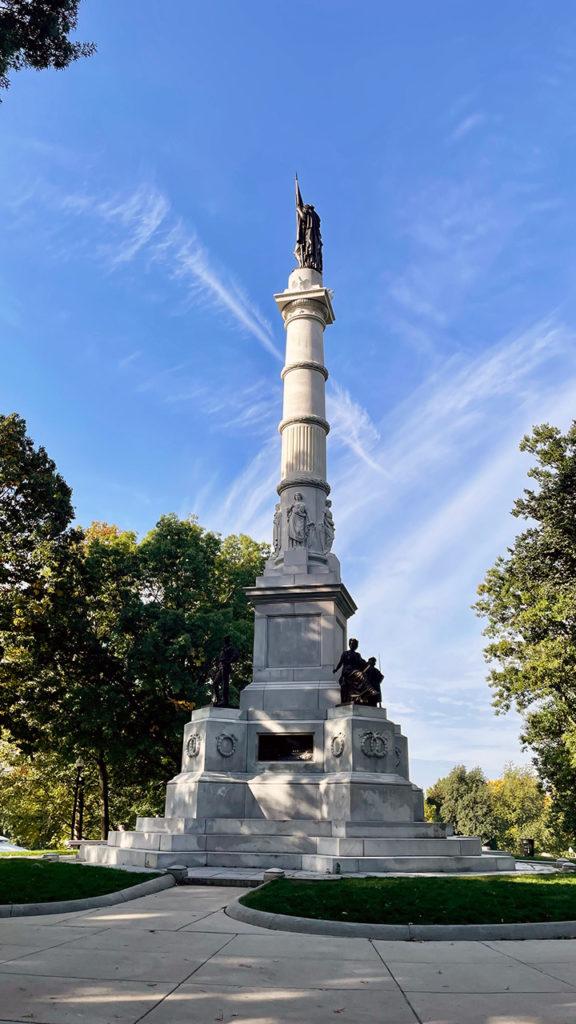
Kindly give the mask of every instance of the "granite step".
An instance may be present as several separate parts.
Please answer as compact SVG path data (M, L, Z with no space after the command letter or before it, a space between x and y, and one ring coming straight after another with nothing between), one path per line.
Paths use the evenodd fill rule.
M423 856L339 857L320 855L302 855L302 868L307 871L342 874L364 872L403 873L489 873L493 871L515 871L515 860L510 856L494 856L490 855L468 856Z
M123 849L118 847L97 845L92 846L88 843L82 846L80 857L84 863L111 866L124 866L141 867L157 869L168 868L176 862L189 867L201 867L206 865L206 855L203 851L195 852L164 852L141 849Z
M442 839L452 835L452 827L438 823L423 821L409 823L403 822L367 822L333 821L331 835L335 837L384 838L437 838Z
M480 856L482 852L481 839L473 837L439 838L326 838L320 837L317 841L317 853L323 855L360 857L383 856L392 856L396 857L409 856L419 857L426 856Z
M225 834L288 835L296 833L328 836L332 835L332 822L324 820L302 819L231 818L202 818L198 819L178 817L138 817L136 823L136 831L146 833L165 832L177 834L189 834L206 833Z

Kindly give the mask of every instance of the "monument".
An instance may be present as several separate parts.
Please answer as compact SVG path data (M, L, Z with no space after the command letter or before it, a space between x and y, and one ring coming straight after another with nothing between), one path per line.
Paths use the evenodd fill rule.
M320 218L312 205L304 204L296 181L296 268L290 274L287 289L273 296L286 328L286 359L282 372L281 467L272 526L272 553L261 576L247 592L255 617L252 682L242 691L239 709L227 707L228 686L236 652L226 643L219 660L216 703L194 711L184 731L181 772L168 783L164 818L138 818L135 832L111 832L106 843L83 843L80 857L92 863L161 867L177 862L192 867L277 867L336 873L376 871L483 871L513 869L513 860L505 854L483 855L480 838L453 836L445 826L424 821L423 792L409 780L407 740L379 704L382 677L373 658L363 659L353 638L347 647L347 623L357 608L341 577L339 561L332 550L336 533L327 474L326 446L329 424L326 418L324 332L335 321L331 292L324 286Z

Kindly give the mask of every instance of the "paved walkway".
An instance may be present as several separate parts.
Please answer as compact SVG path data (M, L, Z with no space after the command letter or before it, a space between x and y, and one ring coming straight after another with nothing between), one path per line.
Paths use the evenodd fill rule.
M576 1024L576 940L510 942L404 943L322 937L266 931L228 919L221 908L242 889L211 886L179 887L112 908L74 914L0 920L0 1023L44 1024L226 1024L398 1024Z

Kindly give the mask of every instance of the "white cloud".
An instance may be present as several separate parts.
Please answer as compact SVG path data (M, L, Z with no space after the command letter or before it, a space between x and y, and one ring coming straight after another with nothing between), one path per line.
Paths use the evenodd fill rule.
M451 143L458 141L466 136L471 132L486 122L486 116L480 112L475 112L461 119L449 135L448 140Z
M152 185L141 184L131 192L106 197L84 194L69 195L58 200L59 209L72 215L90 217L106 227L95 247L95 252L111 271L116 271L139 257L163 266L169 278L181 283L186 301L205 303L226 316L235 326L254 338L271 354L281 360L281 355L275 342L270 324L230 273L223 268L217 269L214 261L196 234L172 213L168 199Z

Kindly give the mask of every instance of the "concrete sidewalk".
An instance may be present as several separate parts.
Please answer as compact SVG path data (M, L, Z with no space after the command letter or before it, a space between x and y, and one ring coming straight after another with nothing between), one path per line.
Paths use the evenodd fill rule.
M0 921L0 1024L134 1024L142 1020L149 1024L313 1024L339 1021L360 1024L574 1024L576 1020L576 940L509 942L406 943L322 937L272 932L228 919L222 909L242 889L213 885L181 887L100 911Z

